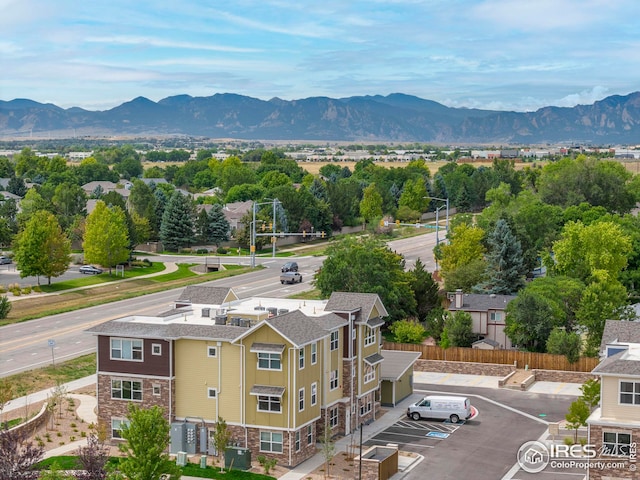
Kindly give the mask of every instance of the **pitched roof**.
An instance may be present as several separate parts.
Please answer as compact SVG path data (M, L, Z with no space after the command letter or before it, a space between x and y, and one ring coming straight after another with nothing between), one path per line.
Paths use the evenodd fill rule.
M226 340L231 341L247 332L248 328L231 326L189 324L175 323L166 324L148 323L133 321L122 321L122 319L117 319L97 325L84 331L98 335L118 336L136 338L162 338L166 339L195 338L199 338L211 340Z
M500 310L504 310L509 303L517 297L513 295L481 294L463 294L463 304L461 308L456 308L455 303L455 294L452 296L453 300L449 307L450 311L458 310L467 311L479 311Z
M372 366L376 365L376 364L384 362L384 358L381 354L377 353L368 356L363 359L366 363Z
M275 330L282 335L297 347L302 346L325 337L329 335L328 331L318 325L317 319L307 316L299 310L295 310L284 314L264 320L264 322L268 324Z
M237 300L237 297L231 288L225 287L206 286L198 285L190 285L185 288L177 301L177 303L187 302L192 304L215 305L222 305L222 304L230 301Z
M397 381L417 360L421 356L421 352L407 352L392 350L381 350L381 353L384 358L384 361L381 366L380 374L381 380Z
M621 343L628 344L635 343L640 344L640 322L635 322L615 320L606 320L601 342L600 350L602 353L605 349L607 344L616 343Z
M484 339L479 340L472 343L472 346L475 345L484 343L493 347L497 347L500 346L500 343L492 339L488 338L484 338Z
M380 316L385 318L388 314L378 295L373 293L337 292L333 292L325 307L325 311L344 312L354 312L359 310L362 312L361 321L366 322L370 317L374 307L378 310Z
M604 360L591 372L595 374L634 376L640 376L640 349L634 348L616 354Z

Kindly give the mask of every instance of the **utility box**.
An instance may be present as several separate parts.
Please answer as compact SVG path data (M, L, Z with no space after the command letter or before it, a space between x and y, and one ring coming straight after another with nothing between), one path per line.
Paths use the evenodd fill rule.
M228 447L225 451L225 468L231 468L239 470L249 470L251 467L251 452L248 448L234 447Z
M191 455L196 454L196 443L197 439L196 430L196 425L191 423L186 423L185 426L186 440L185 444L186 444L184 449L187 453Z
M203 426L200 427L199 432L200 436L199 441L199 447L200 445L199 453L203 454L207 454L208 452L208 431L207 427L203 425Z
M185 424L181 422L176 422L171 424L170 437L170 454L176 454L185 450Z

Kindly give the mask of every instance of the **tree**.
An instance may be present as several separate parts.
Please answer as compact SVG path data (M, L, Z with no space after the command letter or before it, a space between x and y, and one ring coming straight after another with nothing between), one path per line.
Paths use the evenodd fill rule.
M314 282L324 298L328 297L334 292L338 291L345 292L376 293L389 312L390 321L394 321L408 318L415 315L415 300L411 287L411 275L404 270L404 261L401 256L394 253L382 241L372 237L360 238L348 237L330 245L326 251L327 257L323 264L322 269L316 274Z
M555 325L552 308L545 297L525 289L519 292L518 296L506 306L505 332L515 346L536 352L544 352L550 333Z
M112 267L127 260L129 253L129 238L126 218L123 210L117 206L109 207L100 199L96 204L95 208L87 218L83 244L85 260L90 263L96 263L108 267L110 275Z
M29 440L28 433L25 429L13 430L8 430L0 429L0 480L36 480L39 476L39 472L34 469L34 465L41 460L44 454L44 447L40 446L36 446Z
M575 431L574 443L577 443L577 437L579 428L587 425L587 420L591 412L590 411L589 407L583 399L580 396L576 401L572 402L568 412L565 416L567 423L567 428L576 430Z
M425 329L419 322L408 320L403 320L395 322L391 325L390 329L394 336L397 343L410 343L417 344L421 343L425 336Z
M409 179L405 182L400 196L398 202L398 207L407 207L414 211L417 211L421 213L427 209L430 202L428 189L427 191L424 177L417 177L419 178Z
M77 480L106 480L108 475L107 468L107 462L109 458L109 448L104 444L104 439L94 432L91 432L87 437L87 445L78 449L77 453L79 466L84 471L77 476Z
M459 268L467 265L474 261L482 260L485 250L482 241L484 237L484 231L478 227L474 227L464 224L460 224L453 229L450 235L448 244L440 246L439 260L441 272L446 284L447 277Z
M416 311L419 321L424 322L427 318L429 312L441 304L441 300L439 294L439 285L433 278L430 272L426 270L424 265L419 257L418 257L414 265L414 269L409 272L411 276L411 289L413 290L416 303Z
M14 243L14 258L20 270L20 274L22 278L29 276L37 276L39 285L39 276L47 277L49 285L52 277L61 276L68 268L70 260L70 242L64 234L54 215L46 211L38 211L33 214L23 230L17 236Z
M222 205L218 204L213 204L211 209L208 214L209 228L209 240L218 247L224 241L229 240L230 230L230 225L224 214Z
M590 411L599 405L600 401L601 393L601 385L598 379L589 379L579 388L582 393L581 397L584 401L589 407Z
M486 257L487 265L487 281L477 286L477 290L490 294L499 294L508 295L518 291L524 286L524 280L525 268L523 264L522 248L520 243L513 234L506 220L500 219L493 230L487 238L488 250Z
M54 462L49 469L42 472L38 478L41 480L76 480L76 476L72 475L61 468L57 462Z
M460 311L455 311L455 312L447 314L444 324L444 329L450 347L470 347L477 336L473 333L472 318L468 312Z
M182 248L194 244L195 238L194 211L190 199L178 191L175 191L172 195L162 217L162 221L160 229L160 238L166 250L173 251L178 251Z
M324 435L321 440L321 452L323 457L325 461L325 478L330 478L330 471L331 461L335 454L336 447L331 435L331 431L328 425L325 425Z
M382 216L382 197L378 191L374 183L365 188L363 193L363 197L359 204L360 208L360 212L366 222L370 222L373 220Z
M6 319L11 310L12 306L12 305L10 301L5 294L4 296L0 296L0 319Z
M213 435L213 440L214 446L218 454L221 459L221 466L225 466L224 458L225 452L231 438L231 433L228 429L226 422L222 417L218 417Z
M27 191L27 188L23 179L19 177L12 176L9 181L7 185L6 190L11 193L20 197L24 197Z
M547 340L546 349L548 353L561 355L565 355L570 364L576 363L579 360L582 344L579 333L566 331L565 328L555 327L551 332Z
M162 408L156 405L147 409L142 408L133 403L128 403L127 422L123 422L121 434L126 443L118 445L120 450L126 456L119 464L119 469L128 479L143 480L159 480L161 475L170 474L170 480L175 480L181 478L181 469L169 457L166 451L169 445L170 437L170 425L164 416Z

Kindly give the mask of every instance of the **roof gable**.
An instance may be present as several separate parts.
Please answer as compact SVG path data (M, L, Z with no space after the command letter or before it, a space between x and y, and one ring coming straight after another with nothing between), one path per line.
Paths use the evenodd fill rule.
M600 351L604 352L606 348L606 345L614 343L631 344L640 344L640 322L636 322L616 320L607 320L605 325L601 342Z
M514 295L478 294L463 294L463 304L461 308L456 307L455 298L455 294L451 294L450 298L452 301L449 307L450 311L458 310L467 311L479 311L484 312L492 310L505 310L507 305L517 297Z
M361 321L365 322L373 316L385 317L389 315L378 295L373 293L336 292L333 292L328 301L325 307L325 311L340 312L346 312L351 313L361 311Z

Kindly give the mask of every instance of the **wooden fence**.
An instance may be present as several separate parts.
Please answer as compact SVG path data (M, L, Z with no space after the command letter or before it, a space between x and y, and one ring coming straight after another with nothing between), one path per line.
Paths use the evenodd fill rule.
M599 362L598 358L586 357L581 357L578 362L572 364L568 362L565 356L541 353L537 353L512 350L486 350L469 348L453 347L446 349L436 346L416 344L406 344L394 343L384 341L382 349L419 352L422 360L440 360L479 363L516 365L518 368L522 368L550 370L585 372L591 372Z

